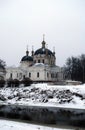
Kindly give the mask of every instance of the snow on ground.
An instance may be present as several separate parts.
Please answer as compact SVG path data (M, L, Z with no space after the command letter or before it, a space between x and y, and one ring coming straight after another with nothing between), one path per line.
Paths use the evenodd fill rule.
M59 128L49 127L44 126L36 125L25 123L18 122L14 121L2 120L0 120L0 130L74 130L72 129L65 129L61 128L63 129Z
M50 85L43 83L45 84L32 84L31 86L25 87L21 86L19 87L8 87L0 88L0 104L13 104L26 105L30 105L47 106L64 107L75 108L85 109L85 84L81 85L72 85L74 86L70 85L63 86L55 85Z

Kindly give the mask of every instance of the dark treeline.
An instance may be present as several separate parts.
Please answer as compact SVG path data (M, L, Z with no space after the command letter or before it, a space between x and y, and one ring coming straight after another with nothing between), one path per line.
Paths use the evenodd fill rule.
M0 68L6 69L5 68L6 64L5 61L4 61L0 59Z
M64 74L66 79L69 79L83 82L84 84L85 80L85 54L80 55L82 56L75 57L73 56L68 58L64 67Z

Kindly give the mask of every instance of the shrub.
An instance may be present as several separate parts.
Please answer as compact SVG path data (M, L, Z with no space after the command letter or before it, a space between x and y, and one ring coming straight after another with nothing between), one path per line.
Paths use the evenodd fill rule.
M13 85L13 79L8 79L7 81L7 85L8 87L12 87Z
M14 79L13 81L13 85L16 87L19 86L20 82L18 79Z
M7 86L11 87L15 87L19 86L20 82L20 81L16 79L12 80L14 79L9 79L7 82Z
M21 84L24 84L26 86L30 86L33 82L31 79L27 78L23 79L21 82Z
M5 80L1 79L0 82L0 87L4 87L5 83Z

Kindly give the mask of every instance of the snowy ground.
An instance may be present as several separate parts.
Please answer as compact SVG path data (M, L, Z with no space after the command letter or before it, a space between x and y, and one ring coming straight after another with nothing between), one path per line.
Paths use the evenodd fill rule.
M18 122L5 120L0 120L0 130L74 130L72 129L66 129L60 128L48 127L44 126L36 125L25 123Z
M65 86L52 85L42 84L32 84L31 86L27 87L22 87L24 86L18 87L11 88L13 87L8 87L0 88L0 104L13 104L26 105L30 105L47 106L64 107L75 108L85 109L85 84L81 85L71 86L73 85Z

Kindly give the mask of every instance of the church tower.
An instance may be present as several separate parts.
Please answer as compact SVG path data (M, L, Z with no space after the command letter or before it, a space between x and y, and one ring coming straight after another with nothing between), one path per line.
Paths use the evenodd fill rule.
M26 68L24 67L28 67L32 65L33 65L33 57L31 56L29 56L28 46L27 45L26 54L26 55L22 57L21 61L20 64L21 62L21 67Z
M52 51L47 48L46 49L45 35L43 35L43 41L41 42L42 46L42 47L35 51L34 56L34 63L41 63L46 64L52 66L56 65L55 64L55 55Z

